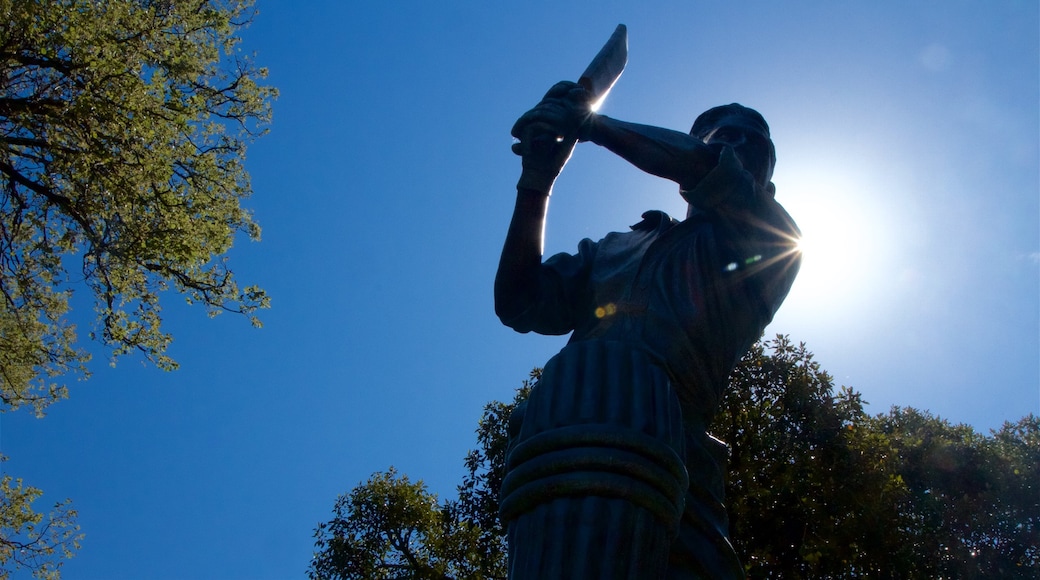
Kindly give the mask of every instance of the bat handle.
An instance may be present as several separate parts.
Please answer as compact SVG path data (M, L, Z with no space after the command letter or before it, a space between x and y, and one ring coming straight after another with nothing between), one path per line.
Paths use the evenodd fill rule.
M530 139L530 147L533 152L542 155L551 153L552 149L564 141L564 136L554 136L547 134L541 134ZM514 147L514 152L522 155L521 151Z

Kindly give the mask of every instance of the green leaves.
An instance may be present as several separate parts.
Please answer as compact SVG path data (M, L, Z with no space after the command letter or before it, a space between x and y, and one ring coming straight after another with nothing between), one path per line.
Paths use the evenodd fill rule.
M484 578L506 578L507 552L505 537L506 531L499 518L499 498L509 441L509 422L513 411L527 400L531 389L541 375L541 368L535 368L517 391L512 402L506 403L495 401L486 404L476 432L478 449L472 450L464 457L467 473L458 489L458 500L449 504L459 517L479 530L478 545L478 562Z
M346 579L371 580L405 578L421 580L443 580L449 578L480 578L474 551L478 532L474 527L455 518L452 510L439 506L436 496L429 493L421 481L413 483L405 476L401 476L391 467L387 472L374 474L367 482L355 488L350 494L339 497L334 508L334 518L315 529L316 550L307 575L313 579Z
M66 381L87 375L88 354L77 346L77 330L66 318L73 289L88 288L95 301L96 321L89 335L112 348L113 358L137 351L163 369L177 368L165 351L173 338L164 331L159 294L172 289L213 313L229 311L245 314L258 327L255 311L268 306L268 296L257 286L240 287L224 257L239 233L258 241L260 229L242 203L252 192L243 164L247 144L264 132L275 91L258 83L267 74L237 52L237 32L253 16L252 0L147 1L143 0L0 0L0 413L29 405L40 416L48 405L67 395ZM50 557L67 556L76 543L65 539L44 540L72 518L66 506L45 525L20 512L39 492L6 479L0 485L0 577L8 561L21 562L20 555L50 546L38 563L22 563L45 577L57 571ZM12 544L21 532L38 539Z
M911 408L897 408L873 418L865 413L860 395L846 386L835 393L831 377L822 370L804 344L795 345L784 335L755 346L734 370L730 387L711 431L731 445L727 498L732 539L745 564L749 578L971 577L1032 578L1040 568L1039 531L1040 519L1040 425L1033 415L988 437Z
M11 571L26 568L31 571L35 578L48 579L59 578L62 561L72 556L82 537L75 522L77 515L69 500L57 503L46 516L33 510L32 505L42 494L39 489L24 485L22 480L4 474L0 479L0 529L3 533L0 537L0 578L8 578ZM0 463L6 459L0 456Z
M465 460L467 474L459 488L458 500L438 503L436 497L428 493L421 481L414 484L391 467L387 472L374 474L368 481L336 501L333 520L319 524L314 533L316 549L307 576L313 580L412 579L506 580L507 574L505 530L498 518L498 498L503 476L508 439L508 423L513 410L526 399L541 370L534 369L510 404L492 401L486 405L477 430L479 449L468 453Z
M0 227L0 292L4 319L0 327L5 356L0 361L0 391L7 410L32 401L38 411L65 391L35 382L35 377L85 375L86 354L75 346L76 332L64 319L72 280L82 279L96 298L97 326L93 335L113 348L114 357L137 350L166 370L177 365L164 353L172 338L163 332L158 293L170 288L205 306L211 314L225 310L245 314L258 326L254 311L269 306L266 294L256 286L241 288L221 256L230 249L238 232L259 240L259 228L241 203L251 192L243 164L247 143L264 132L275 91L258 83L266 74L237 52L237 31L253 16L250 0L190 0L186 2L55 0L24 2L0 0Z
M867 414L860 394L848 387L838 389L804 344L794 344L785 335L755 345L732 372L730 387L710 431L730 444L731 452L726 493L732 539L750 578L1034 578L1040 570L1040 420L1032 414L987 437L915 409L898 408L874 417ZM509 416L524 401L540 370L535 369L510 403L488 402L477 428L478 448L466 455L467 474L459 488L459 500L438 504L421 483L414 484L393 470L377 475L337 501L334 519L315 530L316 550L309 572L310 578L506 578L505 531L498 519L498 499L508 442Z

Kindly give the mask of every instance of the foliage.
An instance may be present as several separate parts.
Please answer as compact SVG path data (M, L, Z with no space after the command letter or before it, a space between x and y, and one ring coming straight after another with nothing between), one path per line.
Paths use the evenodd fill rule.
M479 577L476 553L478 530L454 517L451 509L443 509L421 481L412 484L406 476L400 477L392 467L387 472L375 474L365 483L337 499L332 520L319 525L315 531L317 549L308 572L309 579L326 579L388 580L393 579L436 580Z
M846 578L869 577L943 578L1033 578L1040 569L1040 424L1032 414L986 438L966 425L952 425L925 412L900 407L875 417L866 415L860 395L847 387L835 394L832 378L822 370L804 344L796 345L781 335L774 340L755 346L734 372L730 388L712 430L732 447L726 494L733 541L745 564L749 578Z
M256 84L266 74L237 51L237 32L252 16L251 0L0 0L0 301L0 400L5 411L29 404L38 412L67 393L56 377L85 375L86 353L76 345L76 331L66 318L73 283L83 282L94 296L98 322L91 335L113 349L113 357L138 350L164 370L177 366L165 353L172 337L161 328L160 294L171 289L205 305L211 314L228 310L250 315L269 301L257 286L240 287L222 257L230 248L237 231L258 239L260 230L240 203L252 190L243 163L246 144L264 131L274 90Z
M965 425L955 425L910 408L893 408L889 413L870 419L871 428L888 438L893 471L899 473L906 485L907 501L900 506L901 539L918 575L939 578L1036 578L1040 569L1040 418L1030 415L1015 423L1007 423L989 438L981 436Z
M768 344L756 344L733 373L729 390L711 431L730 445L731 453L727 481L727 505L731 522L731 538L752 577L826 578L846 570L857 575L879 574L885 567L885 560L900 547L886 542L896 536L883 526L892 520L895 503L904 486L896 474L887 470L885 442L860 427L865 415L859 394L844 388L835 397L832 377L823 370L803 345L795 345L782 336Z
M56 504L51 512L46 516L33 510L32 505L43 493L37 488L24 485L21 479L15 479L5 474L0 479L0 530L4 531L0 538L0 579L8 578L11 572L23 568L31 570L35 578L58 579L63 560L72 556L74 550L79 548L79 526L75 524L76 514L67 500Z
M467 473L458 489L459 499L439 504L421 482L413 484L391 467L388 472L375 474L367 481L336 501L333 520L319 524L314 533L316 550L307 574L313 579L446 579L506 579L506 554L505 531L498 517L498 493L503 478L510 417L514 408L527 398L530 388L540 375L540 369L534 369L509 404L496 401L486 404L477 429L478 449L468 452L465 461Z
M780 336L755 345L733 372L730 387L711 430L731 446L727 494L732 539L750 578L1035 578L1040 572L1040 420L1032 414L988 437L912 408L896 408L874 417L866 414L860 394L844 386L836 392L831 376L822 369L805 346ZM511 403L492 402L485 406L477 431L479 448L466 455L466 471L457 501L425 504L425 515L477 536L466 558L476 569L455 568L458 578L505 578L506 555L503 529L498 519L498 496L508 441L508 420L514 408L523 403L539 373L535 370ZM313 573L342 555L343 550L330 549L331 527L352 518L354 535L376 528L354 517L354 510L371 509L364 504L345 504L341 498L333 521L319 525L311 578L360 578L369 576ZM433 564L426 561L425 568L399 568L399 575L378 578L441 578L420 575Z
M266 75L237 50L237 32L253 15L252 0L0 0L0 413L28 406L41 416L48 405L67 395L66 380L86 376L87 353L77 345L77 330L66 318L74 285L82 283L92 295L97 316L92 335L113 350L113 358L136 350L165 370L177 367L166 351L172 337L162 329L160 295L169 289L205 306L211 315L226 310L251 315L268 304L266 293L254 286L240 287L224 259L238 231L258 240L260 230L240 202L252 192L243 164L246 145L264 131L275 90L257 84ZM6 577L11 566L28 568L39 577L58 577L60 562L78 548L78 528L69 502L59 503L46 519L29 506L42 492L5 475L0 483L0 577Z
M461 517L480 531L478 546L480 567L485 578L505 579L507 575L505 530L498 517L499 493L504 475L509 433L509 421L514 409L529 397L530 390L541 374L541 369L535 368L517 391L511 404L493 401L486 404L476 432L479 449L469 451L465 459L467 473L458 489L460 499L453 504Z

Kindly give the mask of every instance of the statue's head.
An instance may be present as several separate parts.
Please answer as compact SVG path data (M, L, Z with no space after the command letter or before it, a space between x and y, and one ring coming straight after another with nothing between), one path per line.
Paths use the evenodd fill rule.
M762 115L753 109L735 103L712 108L697 117L689 134L709 144L725 144L731 146L746 170L750 172L758 184L770 191L774 189L771 183L771 179L776 160L775 149L770 137L769 127Z

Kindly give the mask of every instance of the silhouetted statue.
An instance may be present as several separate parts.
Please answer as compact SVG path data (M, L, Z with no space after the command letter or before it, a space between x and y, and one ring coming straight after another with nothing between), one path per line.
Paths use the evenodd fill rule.
M587 90L577 83L560 82L513 126L514 151L522 157L523 172L495 283L495 307L503 323L518 331L557 335L572 333L567 346L548 362L527 403L511 420L511 440L500 512L508 526L510 579L741 578L744 572L728 539L728 523L723 501L726 446L706 433L736 362L761 335L789 291L799 265L796 225L774 198L773 172L775 154L766 122L757 111L735 104L714 108L697 117L690 134L616 120L591 112ZM579 140L603 146L647 173L675 181L689 206L685 220L678 221L659 211L648 211L629 232L607 234L601 241L581 240L576 254L559 254L541 261L544 224L552 185Z

